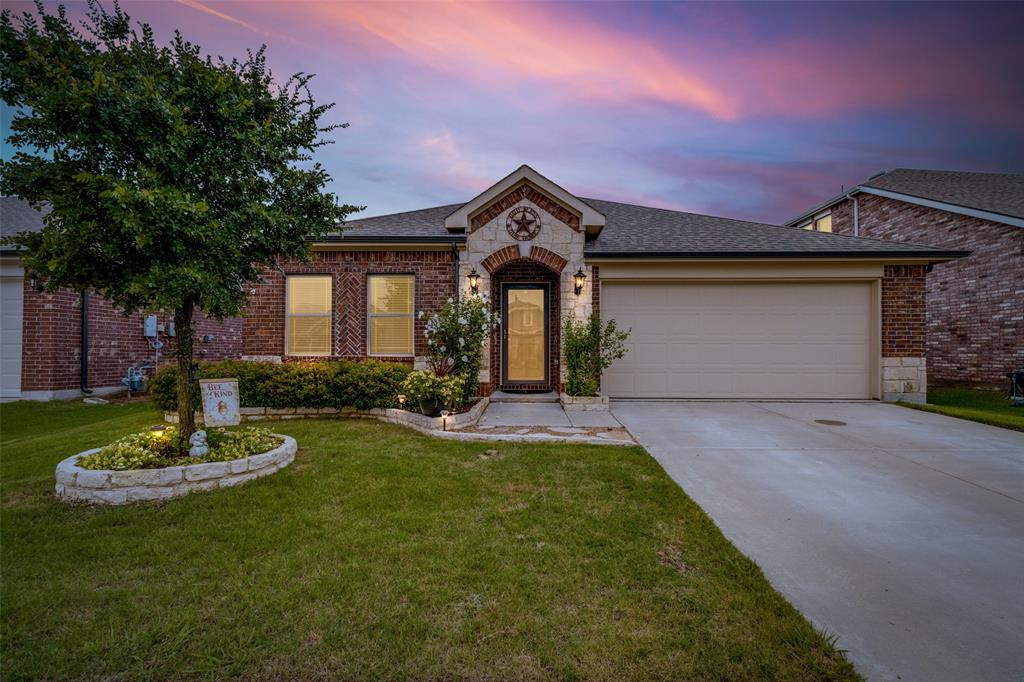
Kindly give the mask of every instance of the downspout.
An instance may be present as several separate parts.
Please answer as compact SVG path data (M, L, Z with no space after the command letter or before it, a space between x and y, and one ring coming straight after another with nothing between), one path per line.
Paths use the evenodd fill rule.
M859 236L859 206L857 196L853 194L852 198L853 204L853 220L854 236Z
M459 255L456 242L452 241L451 246L454 267L454 281L455 293L454 298L457 302L460 298Z
M853 236L859 236L859 205L857 195L860 192L856 189L855 189L845 195L845 198L852 201L853 211Z
M88 377L89 364L88 360L89 350L88 293L86 290L81 293L81 313L80 336L80 389L83 394L90 395L93 391L88 386L89 382Z

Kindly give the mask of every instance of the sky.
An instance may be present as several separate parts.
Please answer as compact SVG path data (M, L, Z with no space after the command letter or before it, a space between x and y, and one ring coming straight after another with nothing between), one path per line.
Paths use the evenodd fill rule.
M782 222L879 171L899 167L1024 173L1024 3L531 3L404 3L149 1L124 0L122 6L133 20L151 23L159 40L168 40L175 28L210 54L234 57L265 44L275 76L312 71L316 100L337 103L328 119L351 126L330 134L335 143L317 151L317 158L333 176L332 188L344 202L368 207L359 217L467 201L525 162L575 195L766 222ZM5 0L4 6L18 11L29 7ZM70 12L81 13L83 5L67 2Z

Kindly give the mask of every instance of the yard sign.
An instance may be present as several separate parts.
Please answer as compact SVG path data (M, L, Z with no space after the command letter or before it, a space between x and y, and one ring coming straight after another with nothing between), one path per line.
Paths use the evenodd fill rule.
M240 423L238 379L201 379L200 382L205 426L212 427L235 425Z

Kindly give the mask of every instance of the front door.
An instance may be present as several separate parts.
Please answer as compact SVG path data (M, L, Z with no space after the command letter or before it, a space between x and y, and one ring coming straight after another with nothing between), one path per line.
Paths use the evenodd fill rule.
M505 283L503 287L502 307L503 313L502 337L503 383L510 387L546 385L548 381L548 284Z

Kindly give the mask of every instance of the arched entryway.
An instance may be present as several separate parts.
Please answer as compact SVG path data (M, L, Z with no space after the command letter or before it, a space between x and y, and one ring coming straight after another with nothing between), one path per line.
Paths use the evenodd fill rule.
M490 386L495 389L520 392L560 390L560 272L541 262L528 258L514 258L491 272L491 295L502 322L490 341Z

